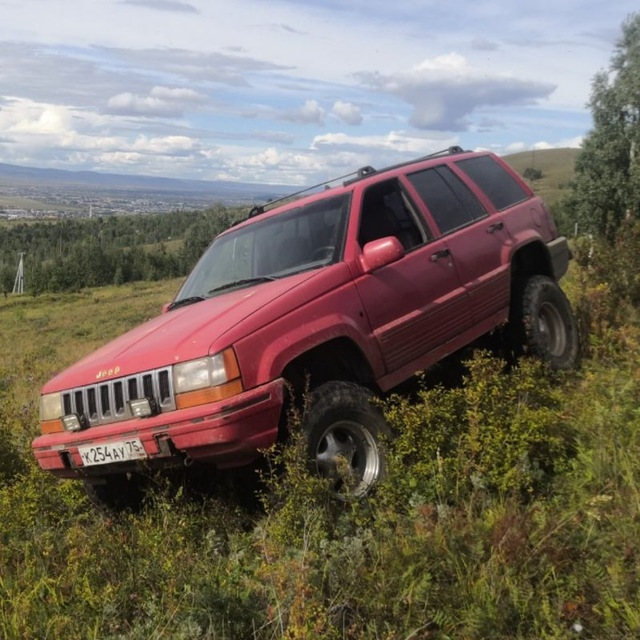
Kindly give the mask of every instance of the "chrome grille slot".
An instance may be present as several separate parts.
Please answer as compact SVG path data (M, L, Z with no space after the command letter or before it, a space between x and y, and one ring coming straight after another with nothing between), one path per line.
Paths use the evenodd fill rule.
M137 388L138 390L137 378L129 378L127 381L128 395L129 399L135 399L139 398Z
M73 397L75 401L75 413L84 414L84 397L83 390L79 390L75 392Z
M102 418L107 418L111 416L110 388L110 384L103 384L99 386L100 408L100 413Z
M151 375L147 374L143 375L142 379L143 397L154 397L153 381L152 380Z
M159 371L158 381L159 387L158 397L161 403L167 402L171 397L171 385L169 373L167 370Z
M97 419L97 412L96 393L94 388L88 388L87 392L88 406L88 417L89 421Z
M145 397L154 399L156 404L160 411L169 411L175 409L175 405L171 371L171 367L155 370L102 382L98 384L81 387L63 393L63 406L65 414L76 414L83 417L88 425L93 426L115 422L133 417L127 404L129 400Z
M114 415L119 416L123 415L126 405L124 398L123 389L123 385L122 381L115 381L113 385L114 403Z

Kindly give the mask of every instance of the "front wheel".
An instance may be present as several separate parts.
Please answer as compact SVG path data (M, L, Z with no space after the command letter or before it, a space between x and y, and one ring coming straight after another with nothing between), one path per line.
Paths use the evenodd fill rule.
M515 289L511 321L512 334L519 349L538 357L555 369L568 369L576 366L579 359L579 344L577 324L569 302L559 285L549 277L536 275L519 284Z
M309 458L314 469L320 476L330 481L332 491L341 499L359 498L367 494L385 472L385 456L381 437L390 436L390 430L380 411L371 402L372 396L368 390L356 384L334 380L321 386L313 393L303 424Z

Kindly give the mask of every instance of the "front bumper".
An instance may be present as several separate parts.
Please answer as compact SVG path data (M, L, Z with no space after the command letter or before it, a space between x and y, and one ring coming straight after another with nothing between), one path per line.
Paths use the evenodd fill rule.
M89 428L79 432L64 432L40 436L33 441L32 447L39 466L60 477L74 478L109 474L145 465L158 467L169 466L189 460L213 463L219 468L238 467L250 462L276 441L283 400L283 379L277 379L221 402L180 410L171 411L147 418L135 419ZM78 452L78 446L105 444L133 437L140 438L148 458L142 462L110 463L85 467Z

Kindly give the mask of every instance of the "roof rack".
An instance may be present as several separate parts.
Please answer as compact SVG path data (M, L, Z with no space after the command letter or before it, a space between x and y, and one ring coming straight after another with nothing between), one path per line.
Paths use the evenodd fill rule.
M381 173L399 168L423 161L434 158L467 152L462 147L458 146L450 146L448 148L414 159L386 167L375 173ZM358 176L349 180L344 182L344 186L347 186L371 174L361 175L358 171Z
M379 171L369 165L364 166L354 171L339 177L328 180L306 188L285 196L267 202L261 205L254 206L249 212L247 219L254 217L263 213L276 204L295 197L331 183L355 176L349 180L344 180L343 185L347 186L372 175L377 173L381 173L429 159L449 155L461 153L466 151L459 146L451 146L446 149L441 150L422 157L387 167Z
M365 170L376 171L371 167L364 167L362 168L339 177L330 179L279 198L267 202L261 205L254 206L250 211L247 218L252 218L265 212L266 208L274 205L278 203L289 199L337 181L342 180L356 174L360 175L360 172Z

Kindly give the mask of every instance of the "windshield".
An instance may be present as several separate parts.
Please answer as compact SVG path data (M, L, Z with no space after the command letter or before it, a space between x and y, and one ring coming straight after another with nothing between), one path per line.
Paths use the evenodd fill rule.
M176 302L187 298L198 297L205 298L226 291L235 286L244 286L290 275L334 263L342 257L343 242L349 204L349 194L329 197L231 231L215 239L193 270L176 297Z

